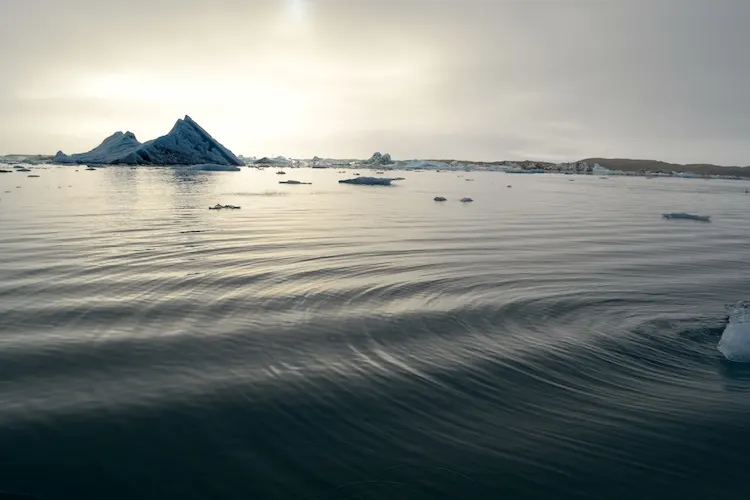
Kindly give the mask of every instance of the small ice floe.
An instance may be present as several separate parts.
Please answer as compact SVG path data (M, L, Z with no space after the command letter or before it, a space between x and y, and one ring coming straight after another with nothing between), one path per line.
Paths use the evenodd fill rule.
M97 170L96 168L92 167L88 167L84 170L89 171L93 171Z
M359 178L346 179L340 180L339 183L351 184L362 185L377 185L390 186L393 179L387 178L363 177L357 177Z
M41 176L37 175L29 175L26 177L31 178L38 178Z
M447 201L447 198L440 196L436 196L435 198L434 196L434 201L439 202Z
M10 170L0 169L0 173L11 173L14 171Z
M512 185L508 185L505 187L509 188L512 188Z
M391 180L396 181L406 180L404 179L406 178L400 177L394 177L396 178L392 178Z
M472 182L475 180L471 178L466 178L465 181L468 182Z
M718 350L724 355L727 360L735 362L750 362L750 301L742 301L735 304L726 305L728 316L728 322L718 344Z
M463 203L468 203L473 202L473 199L469 197L465 197L460 200Z
M308 185L313 184L308 182L303 182L295 180L288 180L286 181L279 181L279 184L283 184L300 185Z
M671 219L679 219L694 220L706 222L710 222L711 218L710 216L705 216L693 214L685 213L664 213L662 218Z
M278 171L277 170L276 175L286 175L286 172L282 171Z
M31 172L31 169L30 169L23 167L17 167L15 168L17 172Z
M209 206L209 210L214 210L229 209L233 210L242 208L239 206L229 204L225 205L217 204L217 205L210 207Z
M384 175L384 172L382 171L377 171L376 174L379 175Z

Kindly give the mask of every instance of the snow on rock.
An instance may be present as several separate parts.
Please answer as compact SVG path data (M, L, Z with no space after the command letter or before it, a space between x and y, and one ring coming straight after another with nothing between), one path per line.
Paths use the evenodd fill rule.
M736 362L750 362L750 302L745 301L735 304L727 305L728 317L728 323L722 335L718 344L718 349L728 360Z
M187 114L184 119L178 119L169 134L141 144L131 132L118 132L107 138L97 147L87 153L69 155L59 152L52 158L55 163L79 163L120 164L187 165L206 164L243 166L244 162L217 141L193 120Z

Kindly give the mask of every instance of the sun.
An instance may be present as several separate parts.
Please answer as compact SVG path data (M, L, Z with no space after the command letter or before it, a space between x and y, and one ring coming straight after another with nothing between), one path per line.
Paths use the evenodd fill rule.
M294 22L301 22L305 19L307 12L307 0L283 0L285 4L285 13L288 20Z

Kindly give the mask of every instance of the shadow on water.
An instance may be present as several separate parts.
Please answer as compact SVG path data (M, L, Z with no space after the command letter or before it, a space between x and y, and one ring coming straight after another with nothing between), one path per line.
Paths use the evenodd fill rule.
M724 359L720 359L718 363L718 370L723 380L723 386L727 391L736 392L750 392L750 363L740 363L734 362Z

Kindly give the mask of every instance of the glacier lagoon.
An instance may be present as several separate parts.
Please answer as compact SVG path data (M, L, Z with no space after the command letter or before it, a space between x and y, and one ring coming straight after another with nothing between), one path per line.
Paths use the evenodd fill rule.
M0 489L48 498L164 499L247 498L538 499L741 498L746 490L750 373L744 365L727 362L716 348L727 324L723 305L747 298L750 275L748 200L743 183L715 180L574 177L473 172L469 183L457 172L387 171L388 177L405 177L388 188L339 184L348 175L329 169L295 169L293 177L313 184L282 185L273 168L218 172L166 167L31 167L36 180L18 172L0 175ZM674 211L712 214L712 224L665 220L660 214ZM242 206L242 210L206 210L217 203Z

